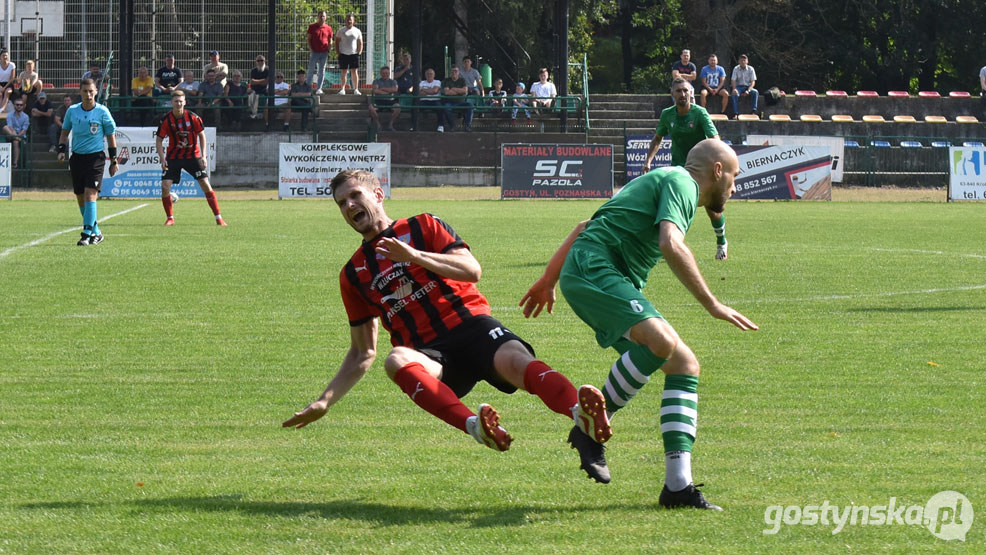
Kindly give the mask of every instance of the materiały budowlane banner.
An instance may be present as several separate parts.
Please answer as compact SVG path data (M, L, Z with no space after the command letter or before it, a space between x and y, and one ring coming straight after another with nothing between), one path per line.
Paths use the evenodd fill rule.
M746 199L782 199L831 200L832 182L831 159L828 146L732 146L739 158L740 172L735 180L736 192L733 198Z
M787 135L747 135L747 145L801 146L829 146L832 159L832 182L841 183L843 178L845 140L841 137Z
M627 182L643 174L643 168L650 145L653 136L641 135L633 135L626 138L625 153L625 173ZM660 167L671 165L671 137L664 137L652 163L652 169Z
M502 144L501 149L501 199L514 198L610 198L613 193L613 146L606 144Z
M330 191L331 180L340 172L347 170L364 170L373 173L379 180L386 197L390 199L391 149L390 143L279 143L279 175L278 182L279 198L332 198Z
M11 169L12 147L11 143L0 143L0 199L11 199L11 184L12 180L11 177L12 173Z
M117 175L110 177L109 172L109 163L105 165L101 190L101 194L108 197L129 198L159 198L161 194L161 180L163 172L156 150L156 127L119 127L116 132L119 165ZM181 182L173 184L171 190L181 197L205 197L196 180L184 170L181 175ZM216 127L206 127L205 131L206 137L206 157L210 172L214 171L216 166ZM162 143L166 150L170 140L166 137Z
M980 147L949 147L949 184L948 197L949 201L961 201L986 200L986 148Z

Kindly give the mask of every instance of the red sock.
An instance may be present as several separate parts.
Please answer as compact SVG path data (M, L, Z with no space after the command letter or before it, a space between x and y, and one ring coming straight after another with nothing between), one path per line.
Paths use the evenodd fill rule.
M539 360L535 360L527 366L524 376L524 388L530 393L538 396L549 409L573 419L571 408L578 403L578 394L576 389L566 377Z
M170 195L162 197L162 202L167 218L173 218L173 203Z
M207 201L215 216L219 216L220 212L217 201L214 191L208 191L205 195Z
M450 388L439 380L429 374L421 364L416 362L405 365L395 373L393 380L417 405L436 417L461 430L466 433L466 419L475 415L458 398Z

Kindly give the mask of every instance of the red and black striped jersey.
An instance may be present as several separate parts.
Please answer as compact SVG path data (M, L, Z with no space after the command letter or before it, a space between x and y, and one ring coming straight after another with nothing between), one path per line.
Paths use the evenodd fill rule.
M157 131L157 135L162 138L167 137L169 141L166 153L166 159L192 159L201 158L203 145L199 144L199 133L205 129L201 118L186 109L181 116L175 116L173 111L169 111L161 122Z
M395 346L422 348L444 333L472 317L491 314L489 303L473 283L448 279L415 264L392 261L375 252L376 245L382 237L395 238L421 251L444 253L456 248L469 247L447 223L430 214L423 214L410 218L398 220L371 241L365 241L340 272L341 294L351 326L361 325L378 316L391 336L391 343Z

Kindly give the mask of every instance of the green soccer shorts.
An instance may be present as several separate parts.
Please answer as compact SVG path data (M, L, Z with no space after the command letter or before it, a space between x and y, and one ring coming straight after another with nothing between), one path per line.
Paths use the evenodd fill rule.
M613 346L637 323L647 318L664 318L634 285L604 256L591 251L574 248L568 254L560 276L560 286L563 295L576 314L595 331L597 343L604 348Z

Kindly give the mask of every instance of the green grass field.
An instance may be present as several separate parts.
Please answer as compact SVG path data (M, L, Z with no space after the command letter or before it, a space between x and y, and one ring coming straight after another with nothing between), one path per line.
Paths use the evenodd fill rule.
M282 430L279 423L319 395L349 346L348 327L338 292L338 271L360 242L330 202L220 200L230 228L216 228L204 200L186 199L176 206L178 226L165 229L159 202L104 221L104 244L80 249L76 230L24 246L80 224L79 212L68 194L64 201L0 201L0 552L550 552L759 551L798 552L983 550L986 545L986 402L986 255L982 204L884 203L731 203L727 212L731 260L715 262L712 230L701 213L687 238L714 293L758 323L761 331L745 333L707 316L663 264L652 272L646 292L703 363L694 474L709 499L727 509L722 513L660 510L657 501L665 473L659 428L660 382L650 385L616 418L608 455L614 482L605 486L587 480L565 439L571 424L522 391L509 397L482 383L465 400L471 407L488 400L516 440L508 453L495 453L417 408L382 372L389 340L382 334L378 361L361 383L322 420L302 430ZM498 318L535 346L540 357L579 383L601 384L617 353L601 349L562 299L552 315L525 321L516 304L564 236L599 204L591 201L533 202L420 200L388 202L393 218L427 211L440 215L466 239L485 269L480 285ZM767 507L821 505L921 505L944 489L964 493L978 515L964 542L941 540L919 525L817 525L782 525L775 535L764 534ZM143 203L105 200L99 207L102 218Z

